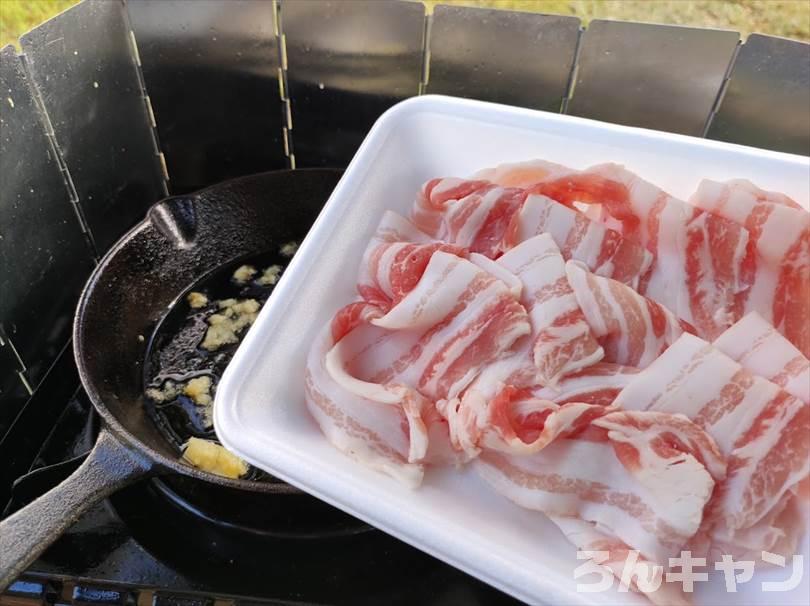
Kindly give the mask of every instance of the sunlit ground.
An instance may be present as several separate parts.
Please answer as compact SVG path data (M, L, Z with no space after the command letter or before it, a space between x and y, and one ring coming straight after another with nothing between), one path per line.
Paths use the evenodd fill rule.
M616 19L733 29L745 35L755 32L810 41L810 0L542 0L445 0L444 4L459 4L578 16L586 23L592 19ZM75 3L75 0L0 0L0 46L16 42L19 35ZM435 0L425 0L429 8L441 3ZM190 2L201 0L184 0Z

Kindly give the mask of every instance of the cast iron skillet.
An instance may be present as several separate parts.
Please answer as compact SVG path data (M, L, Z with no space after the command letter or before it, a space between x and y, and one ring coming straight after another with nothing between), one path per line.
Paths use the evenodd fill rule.
M179 463L176 451L145 412L142 375L148 336L185 290L215 268L270 249L288 241L302 238L339 179L340 171L315 169L270 172L236 179L184 196L169 197L149 209L146 219L121 238L104 257L84 288L75 316L73 338L75 357L82 384L103 422L95 447L82 465L63 483L0 523L0 592L88 508L133 481L148 476L175 474L187 479L206 482L233 491L282 495L301 494L297 489L280 482L259 482L227 479Z

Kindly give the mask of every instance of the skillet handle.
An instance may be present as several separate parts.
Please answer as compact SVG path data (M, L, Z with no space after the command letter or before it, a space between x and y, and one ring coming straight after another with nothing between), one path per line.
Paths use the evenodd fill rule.
M22 509L0 522L0 594L53 542L88 509L117 490L152 472L154 465L152 461L120 441L107 428L102 428L94 447L80 467L61 483Z

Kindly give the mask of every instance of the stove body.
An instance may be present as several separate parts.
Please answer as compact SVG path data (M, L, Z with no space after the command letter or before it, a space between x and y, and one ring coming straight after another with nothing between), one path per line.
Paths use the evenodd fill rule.
M81 287L101 255L159 199L245 174L289 167L344 167L377 117L397 101L424 93L449 94L810 155L810 44L754 34L742 42L738 32L624 22L594 21L585 29L577 18L439 5L429 16L420 2L345 0L86 0L22 37L22 54L7 46L0 54L0 486L0 510L8 515L63 479L77 466L94 441L96 422L78 381L69 338L73 311ZM261 528L243 527L189 505L166 482L151 480L133 486L91 510L0 599L0 604L104 604L353 603L494 604L512 600L457 571L385 535L353 521L327 527L292 516Z

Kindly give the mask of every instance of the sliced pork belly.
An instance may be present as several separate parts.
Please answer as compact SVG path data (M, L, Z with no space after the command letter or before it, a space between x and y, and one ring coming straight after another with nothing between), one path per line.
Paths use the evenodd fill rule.
M605 362L600 362L575 373L565 376L554 388L541 386L530 387L533 397L546 400L550 400L558 404L577 402L607 406L611 404L626 385L640 372L638 368Z
M597 218L608 227L620 231L622 236L645 247L655 257L652 265L638 285L639 292L663 305L695 327L699 335L711 339L744 315L738 299L751 285L751 276L744 270L748 260L748 231L733 221L716 214L703 212L671 195L616 164L599 165L584 171L547 167L542 160L518 165L498 167L486 175L500 183L519 183L531 193L543 195L572 208L589 204L588 218Z
M589 367L602 359L603 350L594 338L569 285L565 272L565 263L553 239L547 234L541 234L523 242L503 255L495 264L507 269L523 283L521 301L528 312L531 325L531 334L517 342L510 354L492 362L484 368L461 399L449 398L449 402L439 402L438 407L448 421L453 443L471 458L477 454L483 434L481 430L493 422L508 405L495 397L504 385L518 388L545 385L553 389L564 375Z
M514 215L505 236L503 247L506 250L537 234L547 233L552 236L565 259L582 261L595 274L612 278L636 287L640 277L647 272L652 262L652 255L640 245L624 237L618 232L590 219L576 209L570 208L542 195L529 195L518 212Z
M423 417L430 403L416 391L400 383L376 384L358 380L346 371L345 360L355 353L338 346L349 335L371 317L383 313L378 309L364 303L349 306L338 312L333 323L325 326L309 353L305 375L305 392L308 409L329 441L337 448L355 458L365 465L383 472L411 486L420 484L424 473L421 463L427 452L427 430Z
M579 413L594 414L594 406L608 406L640 370L635 368L600 362L565 377L553 388L538 384L526 351L526 361L522 363L511 356L490 365L482 371L461 398L439 401L436 406L447 420L452 444L467 460L476 457L484 447L514 454L537 452L562 431L576 428L587 416L579 417ZM553 422L546 424L550 414L565 404L577 405L552 418ZM538 433L538 424L545 430Z
M432 399L455 397L474 379L482 367L503 355L519 337L529 333L531 329L527 314L508 286L471 262L438 250L433 255L416 287L382 317L371 320L372 325L397 333L395 339L397 346L389 347L386 341L368 349L355 361L357 372L371 382L380 383L401 380ZM398 345L408 340L412 341L405 348Z
M369 465L414 486L421 481L422 462L446 462L454 456L448 440L448 427L435 408L436 399L456 396L477 375L481 368L507 351L515 340L531 331L528 316L508 286L471 262L439 250L433 254L415 286L387 311L364 301L345 306L322 333L309 355L306 374L307 405L326 436L335 446Z
M709 437L695 425L684 418L669 414L621 411L599 406L591 406L593 413L589 426L572 435L560 435L538 452L528 455L508 455L495 451L485 450L473 463L480 474L494 489L521 506L543 512L551 516L575 518L596 524L602 532L641 552L646 559L666 565L669 557L675 557L700 528L705 507L711 497L715 482L708 468L717 469L722 473L723 461ZM559 414L568 408L584 405L568 404L559 408Z
M810 214L787 196L763 190L746 180L734 180L723 183L704 180L689 201L695 206L730 220L747 229L750 235L748 246L748 261L745 270L752 287L740 294L738 305L745 311L756 311L772 324L807 357L810 353Z
M625 408L685 414L713 437L728 460L728 478L719 486L712 515L716 521L714 533L726 538L753 528L768 517L788 493L795 492L810 470L810 406L766 380L748 372L739 364L708 343L692 335L684 334L654 362L638 375L618 396L615 404ZM786 536L801 532L800 528L782 529ZM762 545L760 549L768 549L772 545Z
M631 548L623 542L603 532L599 531L594 523L584 521L578 518L548 516L578 550L599 553L598 563L614 575L621 585L625 586L622 581L632 558ZM643 593L655 606L688 606L693 603L679 584L665 582L665 566L647 559L637 553L632 571L631 581L627 589Z
M644 368L652 362L685 331L694 332L693 328L657 302L642 296L625 284L593 274L577 262L570 261L565 265L568 280L581 310L594 336L598 338L605 350L605 361L640 368Z
M467 253L466 249L433 240L409 221L394 212L386 211L372 239L368 244L361 263L357 289L363 299L385 309L389 309L417 284L433 253L439 250L466 257Z
M506 386L490 398L484 399L479 392L469 391L464 397L463 404L457 399L440 401L436 406L447 420L451 444L467 460L474 459L483 450L498 451L514 455L528 455L540 451L557 438L580 433L595 417L605 414L601 406L576 402L563 405L533 397L529 390Z
M542 233L523 242L503 255L497 262L518 277L523 284L523 295L521 301L528 312L532 326L532 358L537 369L538 382L553 387L562 376L598 362L605 354L594 338L566 277L564 260L559 249L550 235Z
M611 192L616 198L603 207L611 217L624 225L626 237L634 237L656 257L651 269L640 285L639 292L663 305L696 328L700 336L712 339L743 315L737 304L737 296L752 285L744 272L749 235L746 229L721 216L700 211L618 165L607 164L589 168L584 174L583 179L594 176L609 180L625 188L624 198L617 192Z
M447 229L444 219L449 204L473 194L484 192L493 187L490 182L482 180L473 180L457 178L436 178L425 183L418 193L410 218L419 229L434 239L442 239Z
M433 238L468 248L473 251L494 259L500 254L502 240L514 214L520 207L527 194L521 188L504 188L488 182L475 180L467 181L453 178L433 179L425 184L419 194L411 215L413 222Z
M719 336L713 343L716 348L734 360L751 373L769 380L806 403L810 403L810 361L792 344L761 316L755 312L751 312Z

